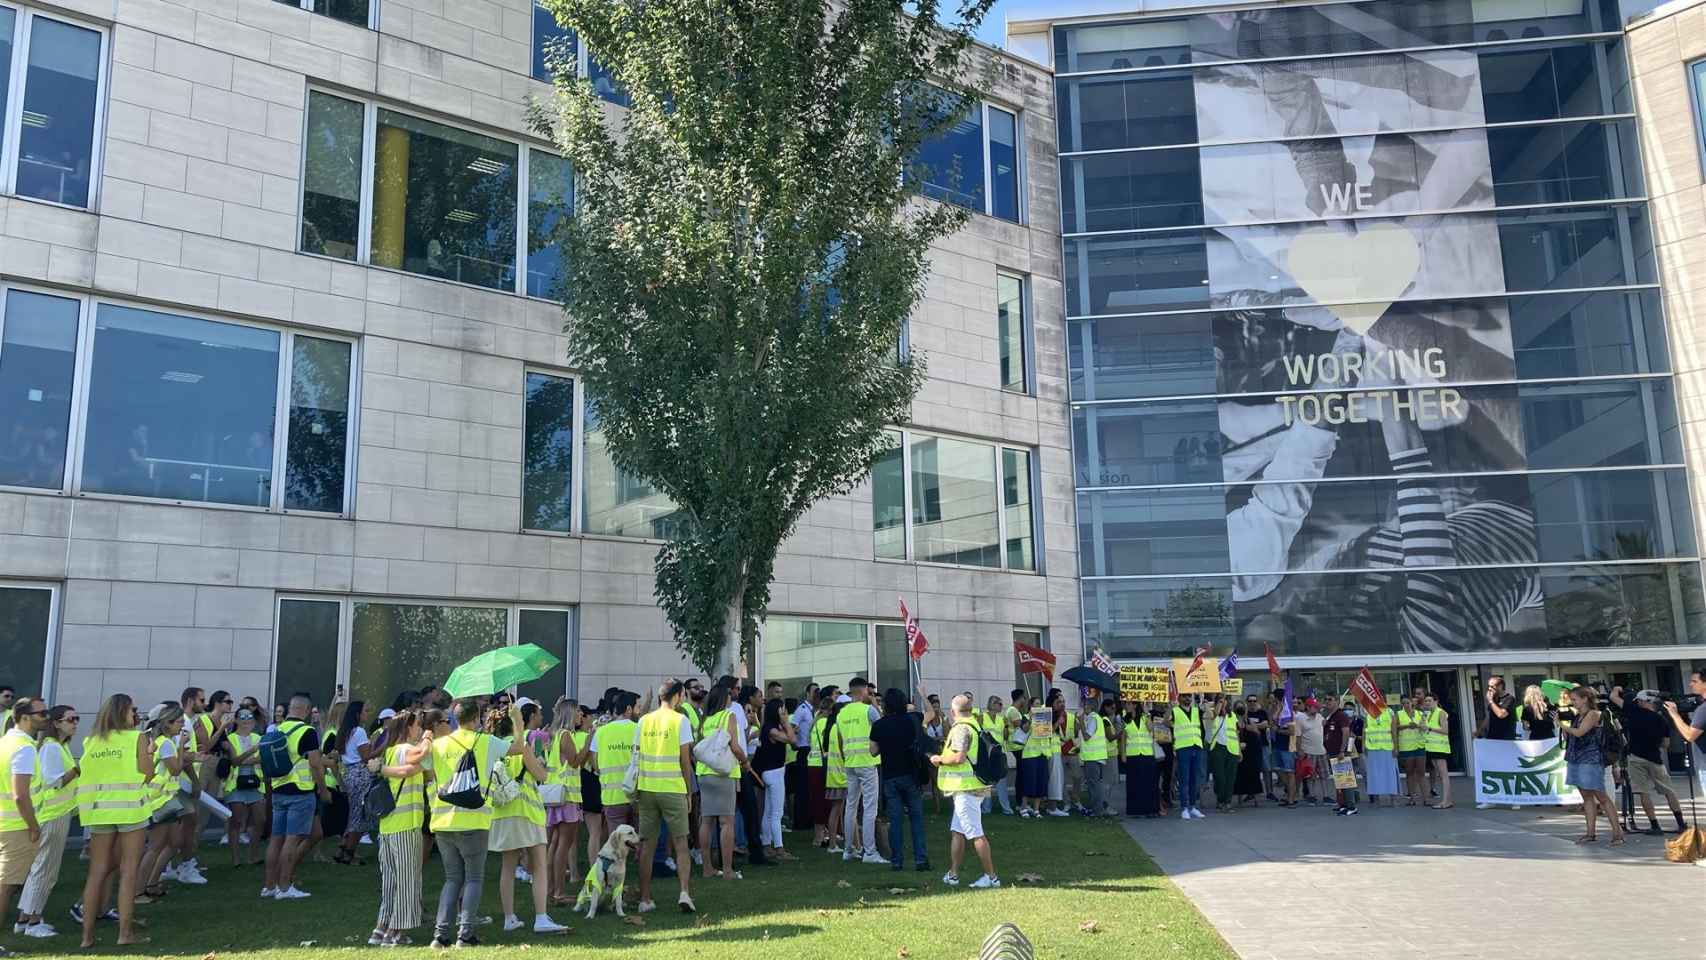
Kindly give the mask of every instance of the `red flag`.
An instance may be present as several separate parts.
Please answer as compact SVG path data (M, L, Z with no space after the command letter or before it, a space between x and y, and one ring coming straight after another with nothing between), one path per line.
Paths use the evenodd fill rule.
M1092 667L1105 674L1114 675L1118 674L1118 668L1106 655L1100 647L1091 649L1089 662Z
M919 661L928 650L928 640L908 609L903 598L899 598L900 611L903 620L909 655L912 660Z
M1369 714L1380 714L1387 706L1384 695L1379 689L1371 673L1366 666L1359 670L1351 685L1351 693Z
M1052 653L1037 647L1014 641L1014 647L1019 663L1020 673L1040 673L1052 681L1056 659Z
M1197 648L1195 656L1189 668L1186 672L1187 679L1203 666L1205 659L1211 648L1207 646Z
M1281 672L1277 660L1273 654L1269 646L1265 641L1264 648L1268 669L1271 677L1277 682Z

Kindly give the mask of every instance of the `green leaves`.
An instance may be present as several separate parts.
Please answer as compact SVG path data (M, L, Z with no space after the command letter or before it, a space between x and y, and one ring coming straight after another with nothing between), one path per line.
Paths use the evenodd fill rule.
M904 421L924 375L922 358L897 356L903 325L922 295L930 243L960 228L968 214L958 208L918 200L906 171L919 143L948 126L981 98L978 82L969 82L971 35L994 0L973 0L950 28L936 26L937 3L916 4L919 20L908 19L901 0L851 0L833 7L817 0L547 0L556 15L629 94L634 107L623 115L599 102L585 79L560 75L552 102L534 107L533 122L552 135L577 174L576 215L561 220L571 364L579 369L618 467L661 488L680 508L673 537L657 558L657 595L681 646L703 670L732 665L764 616L777 549L813 502L854 488L883 449L883 425ZM938 92L928 104L913 93L933 86Z

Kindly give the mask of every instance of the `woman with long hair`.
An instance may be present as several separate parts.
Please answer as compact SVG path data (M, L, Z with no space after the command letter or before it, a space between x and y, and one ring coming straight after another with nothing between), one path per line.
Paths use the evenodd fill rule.
M704 703L704 718L701 725L702 737L707 737L720 729L728 735L730 751L736 763L727 774L720 774L702 762L696 763L695 771L700 789L699 847L702 852L702 871L705 878L720 877L730 880L741 880L743 875L734 869L735 847L734 819L737 812L736 792L741 770L748 762L743 735L739 730L735 716L729 708L731 696L730 688L720 683L711 687ZM713 869L713 846L721 849L722 869ZM713 830L717 840L713 845Z
M813 843L823 849L829 845L827 827L829 804L825 797L826 757L824 746L824 733L827 728L828 714L835 698L835 687L826 687L819 690L812 725L808 732L806 786L810 819L813 830Z
M1557 710L1546 698L1540 686L1531 684L1526 687L1522 702L1517 709L1517 720L1526 727L1527 739L1534 740L1554 739L1557 735Z
M338 854L334 858L335 862L346 865L357 863L356 847L362 836L372 831L375 826L374 818L367 813L364 802L366 793L373 779L368 770L368 762L382 747L382 742L371 741L366 728L369 722L369 708L363 700L352 700L347 706L336 724L336 758L327 758L328 763L341 766L340 783L346 797L347 813Z
M603 844L605 819L602 798L602 781L595 764L586 762L593 753L591 743L593 735L599 725L610 721L608 701L601 701L596 710L583 704L580 708L580 728L587 734L587 741L581 745L578 757L581 782L581 814L587 837L586 845L587 861L590 865Z
M546 749L546 764L554 782L563 788L563 803L547 806L549 880L547 887L549 903L568 906L572 902L565 890L565 876L572 888L578 881L578 843L582 820L581 803L580 752L588 735L581 731L581 713L578 702L565 696L558 699L552 710L552 723Z
M151 807L152 789L146 780L155 774L152 741L137 728L138 714L131 697L121 693L106 698L83 745L82 768L87 778L78 793L79 819L89 828L90 864L81 901L71 912L82 921L82 948L94 947L96 923L108 915L109 883L116 875L118 890L113 914L119 925L118 946L146 943L148 938L135 936L134 907Z
M538 879L548 873L545 811L537 787L549 778L551 772L532 750L523 748L509 752L501 767L519 788L515 799L502 803L493 802L493 817L487 840L487 850L503 854L498 874L500 901L504 914L503 929L508 933L526 926L515 912L515 890L517 866L524 856L534 880L530 885L534 905L533 933L567 933L567 928L555 922L548 914L547 884ZM513 742L526 736L525 710L537 709L536 705L520 708L512 705L507 709L495 708L488 712L484 729L497 738Z
M427 803L426 780L420 763L430 750L433 739L430 729L423 727L421 716L411 709L405 709L393 716L384 730L385 760L370 760L369 769L378 764L377 776L383 777L396 798L392 812L378 820L381 899L376 922L368 944L387 947L407 946L413 944L406 932L419 926L422 918L421 901L425 820Z
M830 711L822 733L822 746L826 767L824 796L829 805L827 827L828 853L841 854L849 838L843 836L843 821L847 790L845 758L840 736L837 730L836 721L840 712L847 704L843 702L836 702Z
M182 782L189 749L183 736L185 716L181 706L165 701L151 710L144 733L153 743L154 777L151 783L150 820L140 874L144 886L136 902L145 904L164 897L167 893L160 876L177 847L176 823L188 812L179 797L180 790L188 786Z
M1426 799L1427 764L1428 760L1425 748L1425 733L1422 715L1412 694L1406 693L1401 698L1396 717L1396 740L1398 761L1403 771L1408 806L1415 806Z
M794 730L782 698L765 701L758 748L754 760L754 770L763 783L763 805L759 841L766 849L767 857L785 861L799 859L784 850L782 819L785 796L785 779L787 750L794 740Z
M75 735L79 718L74 707L59 704L47 712L47 725L36 750L42 792L32 797L40 832L35 854L18 905L18 923L27 937L52 937L58 932L45 921L44 910L50 893L58 878L75 803L78 768L69 748L70 739Z
M1597 819L1601 810L1605 811L1611 823L1612 835L1611 846L1622 845L1625 839L1619 816L1607 791L1605 769L1609 762L1603 744L1604 719L1597 705L1597 694L1591 687L1579 686L1568 691L1575 709L1574 723L1559 723L1565 736L1566 783L1577 788L1581 795L1586 831L1575 843L1584 844L1597 841Z
M232 812L226 823L227 838L234 868L257 863L245 838L250 838L250 825L256 823L263 799L261 771L257 768L260 736L256 731L258 718L256 713L246 708L238 711L236 731L227 735L227 746L230 757L230 770L226 780L224 802Z

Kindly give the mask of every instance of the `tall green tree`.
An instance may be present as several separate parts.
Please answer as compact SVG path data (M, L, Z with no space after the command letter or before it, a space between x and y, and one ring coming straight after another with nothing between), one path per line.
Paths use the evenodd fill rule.
M923 294L930 245L965 223L964 209L916 199L922 173L910 164L921 142L950 128L980 101L989 73L976 68L972 36L994 0L968 0L945 16L937 0L545 0L632 99L631 110L614 117L583 78L561 69L552 101L534 109L535 124L554 138L576 174L575 215L561 222L570 361L581 374L616 465L662 490L680 509L656 564L656 595L682 649L701 669L723 671L740 659L766 612L777 550L813 502L853 489L885 448L883 425L904 421L924 377L921 357L898 355L902 330Z

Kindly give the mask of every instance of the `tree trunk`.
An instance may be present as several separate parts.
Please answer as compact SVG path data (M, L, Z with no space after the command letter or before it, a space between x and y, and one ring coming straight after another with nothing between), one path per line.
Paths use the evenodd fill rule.
M717 656L712 681L722 676L736 674L741 657L743 635L744 575L726 609L723 627L723 637L722 646Z

